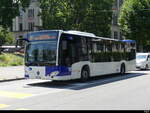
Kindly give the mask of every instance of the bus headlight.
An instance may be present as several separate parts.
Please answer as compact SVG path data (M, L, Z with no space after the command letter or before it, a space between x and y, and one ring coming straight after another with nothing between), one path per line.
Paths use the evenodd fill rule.
M50 76L54 76L53 77L59 74L59 71L55 71L51 73Z

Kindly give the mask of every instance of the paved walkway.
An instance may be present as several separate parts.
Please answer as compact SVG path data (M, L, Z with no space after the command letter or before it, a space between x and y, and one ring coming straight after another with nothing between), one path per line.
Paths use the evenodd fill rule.
M24 66L14 66L12 67L0 67L0 82L3 81L12 80L19 79L23 79L24 77Z

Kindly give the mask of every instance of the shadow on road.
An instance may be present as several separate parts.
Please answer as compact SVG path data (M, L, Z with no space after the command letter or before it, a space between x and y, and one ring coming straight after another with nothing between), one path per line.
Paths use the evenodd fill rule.
M150 69L138 69L135 71L150 71Z
M63 81L56 81L50 82L52 81L44 82L36 83L26 84L33 87L39 87L52 88L65 89L76 90L80 90L84 89L98 86L107 84L115 82L129 79L137 77L147 75L144 73L126 73L125 75L121 75L117 74L101 76L97 77L89 78L91 79L86 82L83 82L85 83L78 81L80 80Z

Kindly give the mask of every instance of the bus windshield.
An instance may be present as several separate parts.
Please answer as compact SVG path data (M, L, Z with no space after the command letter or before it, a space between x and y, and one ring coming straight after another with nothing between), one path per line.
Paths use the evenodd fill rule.
M29 43L26 48L26 56L25 61L26 65L34 66L38 65L39 66L54 65L56 64L56 56L57 44L57 40L49 40L47 41L34 41Z
M147 57L147 55L137 55L136 58L139 59L146 59Z

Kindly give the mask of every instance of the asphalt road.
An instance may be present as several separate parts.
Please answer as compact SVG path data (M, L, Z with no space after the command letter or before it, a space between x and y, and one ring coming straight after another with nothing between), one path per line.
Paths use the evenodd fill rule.
M82 83L78 81L58 82L54 82L42 80L20 80L5 82L0 82L0 110L150 110L150 71L135 71L127 74L123 76L119 75L111 75L93 78L86 82Z

